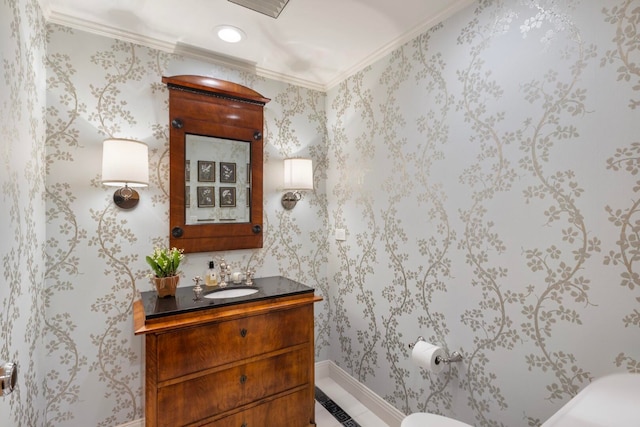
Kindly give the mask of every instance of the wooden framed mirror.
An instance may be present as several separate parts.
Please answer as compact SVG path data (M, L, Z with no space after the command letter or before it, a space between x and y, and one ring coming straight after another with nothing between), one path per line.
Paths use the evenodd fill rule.
M170 144L170 246L184 249L186 253L253 248L261 248L263 244L263 108L269 99L242 85L202 76L181 75L161 78L169 90Z

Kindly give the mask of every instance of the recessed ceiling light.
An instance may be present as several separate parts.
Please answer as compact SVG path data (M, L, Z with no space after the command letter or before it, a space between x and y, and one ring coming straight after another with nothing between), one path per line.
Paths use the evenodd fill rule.
M246 34L240 29L236 27L227 25L223 25L215 28L216 33L219 38L224 41L230 43L236 43L241 41L246 38Z

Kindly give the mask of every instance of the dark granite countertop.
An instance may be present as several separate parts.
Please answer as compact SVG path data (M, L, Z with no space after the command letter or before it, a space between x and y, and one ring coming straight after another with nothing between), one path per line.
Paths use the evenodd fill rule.
M261 278L255 278L253 286L259 290L255 294L240 297L221 299L208 299L203 296L218 289L211 290L203 286L203 293L201 299L196 302L193 290L194 286L177 288L175 297L158 298L157 293L153 291L142 292L141 296L146 320L183 313L240 304L274 298L314 292L314 289L295 281L279 276ZM245 288L248 286L229 284L225 289Z

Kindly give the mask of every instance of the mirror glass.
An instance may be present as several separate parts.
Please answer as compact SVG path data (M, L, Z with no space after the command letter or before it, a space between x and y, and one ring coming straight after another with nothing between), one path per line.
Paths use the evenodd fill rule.
M185 224L190 225L202 225L214 223L247 223L251 221L250 208L251 164L251 146L249 142L226 139L192 134L185 134Z

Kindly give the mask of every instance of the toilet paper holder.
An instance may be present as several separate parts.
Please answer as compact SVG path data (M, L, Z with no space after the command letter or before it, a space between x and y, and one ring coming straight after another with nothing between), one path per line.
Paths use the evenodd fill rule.
M448 356L443 358L437 355L435 363L438 364L442 363L449 364L453 362L459 362L463 360L462 354L457 351L455 351ZM419 336L415 343L411 343L408 345L410 349L413 349L417 342L426 341L422 336Z

